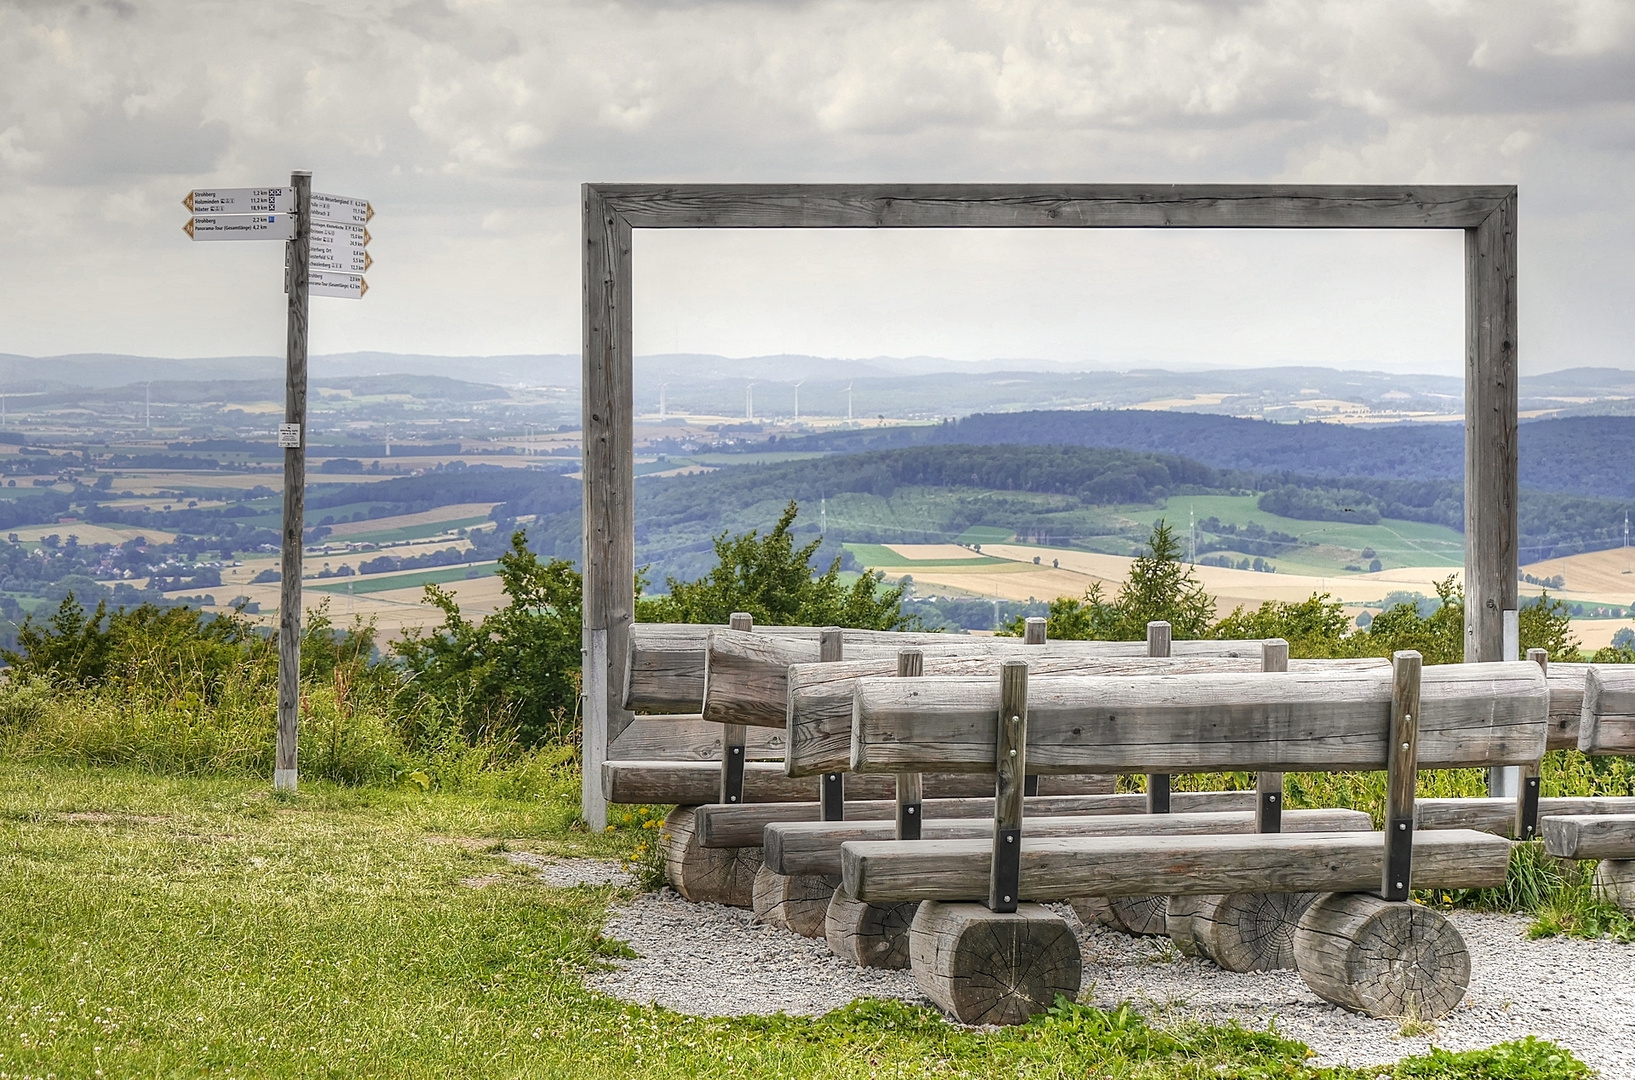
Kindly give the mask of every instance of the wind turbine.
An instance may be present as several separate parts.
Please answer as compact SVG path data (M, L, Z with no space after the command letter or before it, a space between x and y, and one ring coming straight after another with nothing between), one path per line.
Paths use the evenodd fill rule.
M754 417L753 408L753 389L754 383L746 383L746 408L745 417L747 421L753 421Z
M799 390L805 381L803 380L794 384L794 419L797 424L800 418L799 407Z
M661 381L659 385L660 392L659 409L659 420L662 421L666 419L666 398L665 394L667 383Z
M849 422L853 419L852 394L854 383L849 383L846 391L847 397L847 418Z

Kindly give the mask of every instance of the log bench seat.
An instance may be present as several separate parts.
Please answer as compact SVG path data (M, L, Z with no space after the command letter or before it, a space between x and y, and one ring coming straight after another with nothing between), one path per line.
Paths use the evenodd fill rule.
M1593 890L1596 897L1614 904L1628 914L1635 915L1635 813L1624 814L1569 815L1543 819L1541 824L1546 850L1550 855L1562 858L1584 860L1591 859L1600 860L1594 871Z

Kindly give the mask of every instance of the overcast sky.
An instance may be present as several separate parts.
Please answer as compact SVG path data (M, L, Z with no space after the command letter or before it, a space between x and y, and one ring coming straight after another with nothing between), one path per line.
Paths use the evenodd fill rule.
M286 183L291 168L312 169L317 190L373 200L371 293L364 302L313 299L312 350L480 354L579 351L579 184L584 181L927 181L1519 183L1523 371L1583 365L1635 366L1635 2L1477 3L1424 0L1049 3L747 2L558 3L455 0L218 3L0 0L0 351L36 355L94 351L183 356L280 353L282 348L281 244L190 244L180 199L192 187ZM1115 366L1296 363L1458 373L1462 346L1461 238L1455 233L638 233L637 351L1045 358Z

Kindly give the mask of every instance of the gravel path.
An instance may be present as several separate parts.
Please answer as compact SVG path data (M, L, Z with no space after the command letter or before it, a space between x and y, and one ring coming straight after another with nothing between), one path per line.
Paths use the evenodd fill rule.
M1528 942L1524 917L1452 913L1472 956L1472 984L1462 1004L1428 1035L1403 1037L1396 1022L1359 1017L1321 1002L1292 971L1242 975L1224 972L1207 962L1179 958L1167 939L1137 939L1099 927L1083 927L1065 906L1059 908L1079 932L1085 963L1083 999L1105 1008L1130 999L1153 1019L1236 1020L1248 1028L1268 1028L1311 1045L1320 1063L1361 1065L1393 1061L1436 1045L1455 1050L1481 1047L1534 1033L1564 1045L1609 1077L1635 1076L1635 946L1560 938ZM605 933L628 942L639 957L591 979L593 987L617 997L699 1015L790 1014L817 1015L867 995L927 1003L907 972L861 969L834 958L823 944L756 923L750 912L711 904L691 904L666 889L640 896L614 914Z

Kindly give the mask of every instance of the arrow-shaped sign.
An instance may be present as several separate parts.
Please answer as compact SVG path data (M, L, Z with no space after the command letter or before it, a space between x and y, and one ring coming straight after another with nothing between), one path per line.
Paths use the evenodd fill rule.
M294 210L294 192L288 187L262 188L194 189L181 202L191 212L198 214L261 214L288 213Z
M311 197L312 217L314 221L328 221L346 224L364 225L375 215L370 203L364 199L324 194L314 192Z
M310 295L323 295L354 299L361 299L367 292L369 287L362 275L318 270L314 270L307 281Z
M328 221L313 221L311 228L309 255L311 268L315 270L330 270L354 274L365 272L373 263L365 248L372 238L367 229L361 225L342 224Z
M255 214L210 215L196 214L184 225L184 231L195 241L276 240L290 240L294 234L294 218L287 214Z

